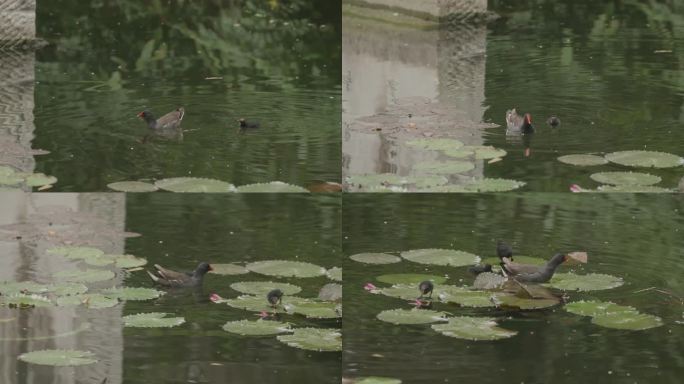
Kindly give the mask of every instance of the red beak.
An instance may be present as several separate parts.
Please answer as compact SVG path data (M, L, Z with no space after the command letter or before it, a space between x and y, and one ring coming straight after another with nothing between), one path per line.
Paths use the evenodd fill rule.
M210 264L209 267L208 271L213 271L213 268Z
M144 112L141 112L137 114L137 117L142 118L144 117Z
M525 118L527 124L531 124L531 115L527 114L526 113Z

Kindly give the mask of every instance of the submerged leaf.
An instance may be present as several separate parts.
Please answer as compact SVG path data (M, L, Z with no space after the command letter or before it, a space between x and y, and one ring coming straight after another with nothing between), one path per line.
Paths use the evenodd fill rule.
M578 166L594 166L607 164L609 162L603 157L594 155L584 154L573 154L559 157L558 160L563 163Z
M680 157L672 154L660 152L634 150L632 151L622 151L610 153L604 157L609 161L618 164L627 166L640 167L667 168L680 166L684 164L684 160Z
M231 288L241 293L253 295L262 295L264 296L273 289L279 289L286 295L293 295L301 292L301 287L287 283L275 282L251 281L253 282L238 282L230 285Z
M289 346L301 349L316 351L342 351L342 336L340 330L336 329L302 328L298 328L290 335L280 335L276 338Z
M246 336L257 336L272 335L282 333L291 332L293 331L289 323L259 319L254 321L246 320L232 321L225 323L222 327L222 329L228 332Z
M54 277L57 279L72 282L88 283L104 281L112 279L116 276L112 271L104 270L87 269L85 270L77 270L61 271L54 274Z
M462 316L450 318L448 322L444 324L435 324L430 327L436 331L446 336L469 340L495 340L509 338L516 335L516 331L500 328L493 318L483 318L475 317Z
M235 275L246 274L250 272L244 267L239 265L233 264L215 264L211 263L212 271L209 272L220 275Z
M247 269L253 272L265 275L273 276L294 277L298 277L302 278L307 277L315 277L325 275L326 269L310 263L280 260L269 260L267 261L261 261L250 263L246 266Z
M341 317L341 313L338 309L338 304L328 301L318 301L300 298L289 298L284 306L289 313L297 313L305 316L308 318L322 318L329 319Z
M108 184L107 187L115 191L134 193L138 193L153 192L157 191L158 189L155 185L148 183L137 181L122 181Z
M69 350L42 350L38 351L29 352L19 355L18 359L27 363L42 365L57 366L77 366L95 363L98 361L95 357L93 353L87 351Z
M600 172L590 175L591 179L600 183L618 185L634 185L645 186L659 183L662 179L657 176L644 173L634 172Z
M476 264L480 262L480 257L470 253L462 251L445 249L419 249L417 250L413 250L401 252L401 256L405 259L416 263L433 265L452 266L456 267Z
M98 249L90 247L74 247L66 246L64 247L57 247L48 249L46 252L50 254L55 254L64 256L70 259L80 259L97 258L103 256L104 252Z
M274 181L269 183L259 183L240 186L237 188L237 192L242 193L310 193L310 191L302 187L278 181Z
M369 264L389 264L401 262L401 258L397 256L384 253L361 253L350 256L350 260L351 259L358 262Z
M205 178L183 177L178 177L176 178L169 178L156 181L155 186L160 189L173 192L190 193L222 193L235 192L236 190L235 186L226 182L218 180Z
M441 284L447 281L446 277L441 276L424 274L408 274L389 274L378 276L376 279L381 282L389 284L415 284L417 291L417 286L420 282L425 281L431 281L435 284Z
M380 312L377 316L378 319L382 321L394 324L424 324L442 321L446 321L447 313L431 310L413 308L415 309L399 309L387 310Z
M556 273L547 285L551 287L562 290L569 290L588 291L612 289L623 285L624 281L620 277L616 277L611 275L595 273L591 273L583 275L579 275L572 273Z
M172 327L185 323L185 319L182 317L167 317L169 313L153 312L151 313L144 313L129 315L123 317L124 326L129 327L151 328Z

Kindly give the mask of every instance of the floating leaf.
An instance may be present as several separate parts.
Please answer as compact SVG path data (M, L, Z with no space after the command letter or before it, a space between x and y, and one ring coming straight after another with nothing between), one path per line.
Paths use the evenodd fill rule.
M389 284L415 284L417 291L417 286L420 282L425 281L431 281L435 284L441 284L447 281L446 277L433 275L423 274L386 274L377 277L376 279L381 282Z
M169 178L156 181L155 184L157 188L173 192L196 193L222 193L235 192L236 190L235 186L229 183L218 180L205 178L181 177Z
M548 284L551 287L562 290L568 290L589 291L610 289L618 287L624 283L621 278L605 274L591 273L583 275L579 275L572 273L556 273L552 278Z
M273 289L279 289L286 295L293 295L301 292L301 287L287 283L275 282L251 281L253 282L238 282L230 285L231 288L241 293L253 295L262 295L264 296Z
M513 255L513 261L517 263L525 264L538 265L546 265L546 260L537 257L533 257L521 255ZM489 257L482 260L482 264L489 264L495 266L500 264L501 260L497 257Z
M592 323L604 327L625 330L643 330L658 327L663 325L662 319L656 316L648 314L644 314L636 312L623 312L604 315L600 315L592 318Z
M412 147L419 149L426 150L456 150L464 146L464 144L458 140L446 138L425 138L423 139L419 139L407 141L406 144L407 146Z
M624 185L612 186L614 185L604 185L598 187L597 191L601 192L610 193L674 193L675 191L673 190L655 186ZM591 192L589 189L583 192Z
M0 302L4 305L11 307L29 308L30 307L45 307L53 305L52 301L45 297L39 295L33 294L12 294L12 295L0 297Z
M153 192L157 191L158 189L155 185L148 183L137 181L122 181L108 184L107 187L115 191L134 193L138 193Z
M579 301L568 303L565 305L564 309L569 312L577 315L594 317L595 316L599 316L618 313L631 312L638 312L635 308L628 306L624 306L609 302L605 302L593 300L594 301Z
M276 338L289 346L301 349L317 351L342 351L342 336L339 330L335 329L303 328L298 328L290 335L280 335Z
M394 174L384 173L386 174L375 174L355 175L347 177L347 183L350 185L355 185L359 187L368 189L369 192L375 192L380 190L372 188L382 187L384 188L390 185L396 185L400 186L409 185L414 185L418 188L427 188L442 185L447 183L448 179L439 175L427 175L405 176L401 176ZM394 190L385 190L386 191L391 192Z
M71 282L88 283L104 281L109 280L115 277L115 275L112 271L104 270L87 269L85 270L77 270L61 271L54 274L55 279Z
M358 379L353 383L357 384L401 384L402 382L401 380L392 378L383 377L369 376L371 377L366 377Z
M260 261L251 263L246 266L247 269L253 272L265 275L273 276L292 277L297 277L301 278L308 277L315 277L325 275L326 269L310 263L279 260L269 260L267 261Z
M659 183L662 179L657 176L644 173L634 172L601 172L590 175L591 179L600 183L618 185L650 185Z
M342 269L343 268L338 267L334 267L332 268L327 270L326 273L327 277L332 280L335 281L341 282L343 278Z
M85 293L89 289L85 285L78 283L55 283L57 284L52 284L48 286L49 291L54 293L57 296L64 296L79 295Z
M466 307L472 307L476 308L487 307L496 307L495 303L491 300L492 292L473 290L467 288L454 286L440 286L436 291L440 301L454 303Z
M480 262L480 257L470 253L462 251L445 249L419 249L417 250L413 250L401 252L401 256L405 259L416 263L433 265L452 266L456 267L476 264Z
M325 284L319 291L318 296L318 300L329 301L340 301L342 298L342 285L334 283Z
M40 187L53 184L57 182L57 178L53 176L49 176L42 173L29 174L25 179L26 185L30 187Z
M5 186L14 186L19 184L24 181L24 177L15 173L17 172L12 168L8 166L0 166L0 185Z
M114 259L116 263L117 268L127 269L141 267L147 265L147 259L138 257L131 255L109 255Z
M211 263L212 269L211 273L222 275L235 275L246 274L250 272L244 267L239 265L233 264L215 264Z
M376 290L373 290L372 293L377 293L385 295L391 297L399 298L407 300L413 300L420 296L420 293L417 285L398 284L390 287L381 288Z
M328 319L341 317L341 313L336 310L338 305L337 303L326 301L317 301L299 298L289 298L284 306L289 313L297 313L305 316L308 318L324 318Z
M423 162L415 164L413 168L416 171L434 174L440 174L447 175L463 173L473 170L475 167L474 163L462 161L451 161L447 162L437 161L432 161L428 162Z
M358 262L369 264L389 264L401 262L401 258L397 256L384 253L361 253L350 256L351 259Z
M611 162L626 166L641 167L666 168L681 166L684 162L684 160L680 157L672 154L652 151L643 151L636 150L632 151L622 151L610 153L605 156L606 159Z
M232 321L225 323L222 327L222 329L228 332L246 336L261 336L279 334L293 331L289 323L285 323L276 321L264 320L261 319L253 321L247 320Z
M578 166L594 166L607 164L609 162L603 157L594 155L582 154L573 154L559 157L558 160L563 163Z
M507 294L494 294L494 301L498 306L519 308L521 310L530 310L547 308L560 304L560 298L524 298Z
M46 252L50 254L55 254L64 256L70 259L80 259L97 258L103 256L104 252L98 249L90 247L57 247L55 248L49 248Z
M234 308L236 308L256 312L269 312L274 310L267 301L265 297L249 295L241 295L236 298L219 300L218 299L217 303L224 303ZM283 298L283 302L286 303L291 298Z
M50 287L44 284L28 281L23 282L0 282L0 294L4 295L8 295L22 293L45 293L50 291Z
M413 308L415 309L400 309L386 310L381 312L376 316L379 320L395 324L423 324L441 321L445 321L447 314L442 312L432 310L420 309Z
M114 288L109 288L102 291L103 295L110 298L116 298L120 300L136 301L140 301L154 299L159 297L164 294L164 292L149 288L131 287L121 287L117 288L113 287Z
M115 260L112 258L104 256L100 256L98 257L94 257L84 258L83 261L87 264L93 266L105 266L114 264Z
M159 328L164 327L164 328L177 326L185 323L185 319L182 317L167 317L169 313L154 312L150 313L144 313L129 315L123 317L124 326L129 327L152 328Z
M24 362L33 364L55 366L78 366L96 363L98 360L93 357L95 357L93 353L87 351L69 350L41 350L39 351L29 352L19 355L18 359Z
M241 186L237 188L237 192L242 193L310 193L309 190L299 186L293 185L278 181L274 181L269 183L261 183L245 185Z
M527 183L523 182L514 180L495 178L484 178L486 179L477 180L463 186L466 191L471 192L503 192L512 190L517 189L525 185Z
M516 335L516 331L500 328L493 318L485 318L461 316L450 318L448 322L444 324L435 324L430 327L436 331L446 336L469 340L495 340L509 338Z
M97 309L110 308L116 306L120 301L116 298L107 297L101 294L89 294L87 295L82 295L59 297L56 301L57 306L72 306L83 305L91 309Z

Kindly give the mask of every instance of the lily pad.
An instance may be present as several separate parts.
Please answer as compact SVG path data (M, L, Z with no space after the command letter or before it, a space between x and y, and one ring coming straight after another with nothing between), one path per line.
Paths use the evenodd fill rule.
M567 164L578 166L595 166L607 164L608 160L603 157L595 155L581 154L572 154L558 157L558 161Z
M450 318L448 322L444 324L435 324L430 327L436 331L446 336L469 340L495 340L509 338L516 335L516 331L500 328L493 318L486 318L461 316Z
M85 293L89 289L85 285L78 283L56 283L48 286L49 291L53 293L57 296L64 296L79 295Z
M400 298L406 300L413 300L417 298L420 294L418 287L414 285L399 284L388 287L382 288L372 291L372 293L377 293L385 295L391 297Z
M610 302L605 302L593 300L594 301L579 301L568 303L564 306L564 309L569 312L577 315L594 317L595 316L602 316L612 314L630 312L638 312L634 307L620 305Z
M279 289L286 295L293 295L301 292L301 287L287 283L275 282L251 281L253 282L238 282L230 285L231 288L241 293L253 295L265 295L273 289Z
M217 303L224 303L232 307L249 311L258 312L269 312L274 310L267 301L265 297L260 296L248 295L241 295L236 298L219 300ZM290 298L286 299L288 300L283 299L284 302L288 302Z
M326 276L331 280L341 282L343 278L342 269L343 268L338 267L334 267L332 268L327 270L326 272Z
M295 277L301 278L323 276L326 272L325 268L310 263L293 261L277 260L269 260L267 261L260 261L251 263L246 266L247 269L253 272L270 276Z
M624 282L622 278L610 275L597 273L591 273L583 275L579 275L572 273L556 273L547 285L551 287L562 290L567 290L590 291L611 289L621 286Z
M319 351L342 351L342 336L340 330L336 329L304 328L298 328L290 335L281 335L277 336L278 340L292 347L306 350Z
M241 186L237 188L237 192L242 193L310 193L310 191L302 187L278 181L274 181L269 183L260 183L245 185Z
M450 286L440 286L436 291L440 301L454 303L464 307L482 308L485 307L494 307L497 305L491 300L492 292L473 290L464 287Z
M85 269L87 270L75 270L61 271L54 274L54 277L59 280L70 282L87 283L97 282L109 280L114 278L115 275L112 271L106 270Z
M61 255L67 258L72 259L80 259L97 258L103 256L104 252L98 249L90 247L70 247L57 247L48 249L46 252L50 254L54 254Z
M66 296L57 298L56 303L59 306L74 306L83 305L91 309L97 309L110 308L116 306L120 301L116 298L107 297L101 294L88 294L84 295Z
M452 266L456 267L476 264L480 262L480 257L470 253L462 251L445 249L419 249L417 250L413 250L401 252L401 256L405 259L416 263L432 265Z
M475 167L474 163L462 161L450 161L446 162L440 161L431 161L427 162L416 163L413 168L414 171L424 172L434 174L450 175L464 173L473 170Z
M222 275L235 275L246 274L250 272L244 267L239 265L233 264L212 264L212 269L211 273Z
M643 330L658 327L663 325L663 322L661 318L653 315L634 312L623 312L619 313L615 313L596 316L592 318L592 323L604 327L625 330Z
M50 287L46 285L30 281L26 281L24 282L0 282L0 294L7 296L8 295L22 293L45 293L50 291Z
M448 178L438 175L427 175L401 176L394 174L384 173L386 174L376 174L354 175L347 178L348 185L355 185L362 188L366 188L368 192L377 192L381 191L388 192L394 191L386 188L391 185L399 186L414 185L418 188L425 188L443 185L448 182Z
M78 366L96 363L98 361L95 357L93 353L87 351L71 350L42 350L38 351L29 352L19 355L18 359L24 362L38 365L59 366Z
M156 192L159 189L153 184L137 181L122 181L108 184L107 187L112 190L116 191L134 193Z
M424 324L442 321L446 321L447 313L431 310L413 308L415 309L399 309L387 310L380 312L377 316L378 319L382 321L394 324Z
M358 262L369 264L389 264L401 262L401 258L397 256L384 253L361 253L350 256L350 260L351 259Z
M131 255L111 255L110 257L114 259L116 263L117 268L127 269L141 267L147 265L147 259L138 257Z
M5 186L14 186L19 184L24 181L24 177L18 175L14 169L8 166L0 166L0 185Z
M254 321L246 320L232 321L225 323L222 327L222 329L228 332L245 336L261 336L279 334L293 331L289 323L259 319Z
M674 193L675 191L670 189L654 186L632 185L602 185L597 188L597 191L607 193Z
M507 179L493 178L486 178L484 179L480 179L464 185L463 187L466 191L471 192L502 192L514 190L522 187L526 184L525 182Z
M84 262L89 265L99 267L111 265L115 263L115 260L112 258L104 256L100 256L98 257L94 257L84 258L83 261Z
M625 166L640 167L664 168L677 167L684 164L684 159L676 155L661 152L633 150L634 151L622 151L610 153L605 156L608 161Z
M173 192L190 193L222 193L235 192L236 190L235 186L229 183L218 180L205 178L183 177L178 177L176 178L169 178L156 181L155 186L160 189Z
M359 379L354 382L356 384L400 384L403 382L399 379L383 377L369 376L371 377L364 377Z
M309 318L320 318L329 319L341 317L341 313L336 310L338 304L327 301L320 301L298 298L290 298L287 303L284 304L285 309L290 313L295 313L303 315Z
M178 326L186 322L183 317L167 317L169 313L153 312L151 313L144 313L129 315L123 317L124 326L128 327L151 328L165 328Z
M494 302L499 306L517 308L521 310L531 310L548 308L560 304L560 298L524 298L508 294L494 294Z
M103 295L110 298L116 298L120 300L127 301L141 301L154 299L161 296L165 293L151 288L129 287L121 287L117 288L113 287L114 288L109 288L102 291Z
M57 182L57 178L53 176L49 176L42 173L29 174L25 179L26 185L30 187L39 187L53 184Z
M634 172L602 172L598 173L595 173L590 176L593 180L600 183L616 185L650 185L659 183L662 179L657 176L644 173Z
M406 144L407 146L425 150L455 150L461 148L464 144L460 141L454 139L444 138L422 138L424 139L419 139L407 141Z
M379 276L376 279L381 282L389 284L411 284L416 285L416 290L419 283L423 281L431 281L435 284L441 284L447 281L447 278L442 276L423 274L410 274L387 274Z
M43 307L54 306L53 302L49 299L45 297L39 295L33 294L12 294L12 295L0 297L0 303L7 306L12 307L26 308L35 307Z

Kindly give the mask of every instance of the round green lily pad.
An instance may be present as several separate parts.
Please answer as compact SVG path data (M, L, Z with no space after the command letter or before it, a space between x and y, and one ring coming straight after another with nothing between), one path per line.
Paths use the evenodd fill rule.
M222 329L228 332L245 336L261 336L279 334L293 331L289 323L259 319L254 321L246 320L232 321L225 323L222 327Z
M190 193L222 193L235 192L236 190L235 186L229 183L218 180L205 178L183 177L178 177L176 178L169 178L156 181L155 186L160 189L173 192Z
M57 182L57 178L53 176L49 176L42 173L29 174L25 179L26 185L30 187L39 187L53 184Z
M401 256L405 259L416 263L432 265L452 266L456 267L476 264L480 262L480 257L476 255L467 252L447 249L419 249L417 250L413 250L401 252Z
M450 161L446 162L442 161L427 161L425 162L418 163L413 166L414 171L424 172L434 174L450 175L464 173L472 170L476 167L473 163L464 161Z
M266 261L261 261L250 263L245 267L252 272L270 276L295 277L301 278L322 276L326 274L326 269L311 263L280 260L270 260Z
M674 193L674 190L655 186L633 185L602 185L597 188L598 192L609 193Z
M74 306L83 305L91 309L97 309L110 308L116 306L119 302L118 298L110 298L100 294L88 294L84 295L66 296L57 298L56 302L57 306Z
M222 275L235 275L246 274L250 272L244 267L239 265L233 264L211 264L212 268L211 273Z
M579 275L572 273L556 273L549 282L548 285L551 287L562 290L569 290L588 291L612 289L621 286L624 282L622 278L605 274L595 273L591 273L583 275Z
M369 264L389 264L401 262L401 258L397 256L384 253L361 253L350 256L350 260L351 259L358 262Z
M279 341L292 347L307 350L318 351L322 352L327 351L342 351L342 336L340 330L336 329L314 328L298 328L293 330L293 334L276 336Z
M26 308L35 307L43 307L54 306L53 302L49 299L45 297L39 295L33 294L12 294L12 295L0 297L0 303L7 306L12 307Z
M97 258L103 256L104 252L98 249L90 247L71 247L67 246L65 247L57 247L48 249L46 252L50 254L55 254L64 256L70 259L80 259Z
M494 302L499 306L517 308L521 310L531 310L548 308L560 304L560 298L524 298L507 294L494 294Z
M416 285L416 290L419 283L423 281L431 281L435 284L441 284L447 281L447 278L442 276L423 274L412 274L408 273L406 274L387 274L379 276L376 279L381 282L389 284L412 284Z
M123 317L124 326L128 327L151 328L165 328L177 326L185 323L185 319L182 317L167 317L169 313L154 312L150 313L144 313L128 315Z
M448 183L448 179L440 175L425 175L403 176L385 173L386 174L376 174L354 175L347 178L347 184L368 189L369 192L376 192L381 191L392 192L393 190L387 190L388 186L393 185L397 186L414 185L418 188L425 188L439 186ZM382 190L376 189L381 187Z
M332 268L327 270L326 272L326 276L331 280L341 282L343 278L342 269L343 268L338 267L334 267Z
M109 255L115 262L117 268L127 269L141 267L147 264L147 260L144 258L137 257L133 255Z
M0 165L0 177L5 176L12 175L16 173L15 169L9 166L4 165Z
M634 312L621 312L603 315L599 315L592 318L592 323L604 327L625 330L643 330L658 327L663 325L663 322L661 318L653 315Z
M134 193L156 192L159 189L153 184L137 181L122 181L108 184L107 187L112 190L116 191Z
M446 336L469 340L495 340L509 338L516 335L516 331L500 328L493 318L486 318L463 316L449 318L448 322L444 324L432 324L432 329Z
M75 270L61 271L54 274L54 277L59 280L70 282L87 283L97 282L109 280L114 278L115 276L114 272L107 270L103 270L87 269L85 270Z
M329 319L341 317L341 313L335 309L339 306L336 303L327 301L317 301L299 298L290 298L286 303L282 304L289 313L295 313L303 315L309 318Z
M603 157L595 155L581 154L572 154L558 157L558 161L566 164L578 166L595 166L607 164L608 160Z
M369 377L364 377L359 379L354 382L356 384L401 384L402 382L401 380L392 378L382 377L371 376Z
M0 185L5 186L14 186L19 184L24 181L24 177L16 173L14 169L8 166L0 166Z
M538 265L542 265L546 264L546 260L537 257L533 257L521 255L513 255L513 261L517 263L525 264ZM489 264L494 266L499 265L501 261L498 257L489 257L482 260L482 264Z
M514 180L495 178L485 178L468 183L463 186L464 189L469 192L478 192L482 193L487 192L502 192L514 190L522 187L527 183L523 182Z
M287 283L275 282L252 281L250 282L237 282L230 285L231 288L241 293L253 295L262 295L264 296L273 289L279 289L286 295L293 295L301 292L301 287Z
M464 144L460 141L454 139L444 138L422 138L424 139L419 139L407 141L406 144L407 146L425 150L455 150L461 148Z
M507 152L505 150L493 147L494 146L468 146L463 148L474 151L475 159L489 159L498 158L506 156Z
M84 285L79 283L57 283L48 285L49 292L53 293L57 296L64 296L79 295L87 292L88 288Z
M616 185L650 185L659 183L662 179L657 176L644 173L634 172L601 172L590 175L591 179L600 183Z
M87 351L69 350L42 350L38 351L29 352L19 355L18 359L24 362L33 364L53 366L78 366L96 363L98 361L95 357L93 353Z
M424 324L442 321L446 321L447 313L432 310L422 309L417 309L399 309L387 310L380 312L377 316L378 319L382 321L394 324Z
M413 300L420 296L420 293L417 285L398 284L390 287L381 288L372 292L377 293L385 295L391 297L400 298L406 300Z
M129 287L121 287L117 288L113 287L114 288L109 288L102 291L103 295L110 298L116 298L120 300L127 301L141 301L154 299L159 297L165 293L151 288Z
M104 256L100 256L96 257L90 257L82 259L85 263L91 266L94 266L99 267L111 265L115 263L115 260L112 258Z
M18 282L8 282L4 281L0 283L0 294L7 296L8 295L22 293L45 293L51 291L50 287L46 285L30 281Z
M309 193L310 191L302 187L278 181L274 181L269 183L259 183L240 186L237 188L237 192L242 193Z
M464 287L450 286L443 285L438 287L435 293L439 296L440 301L457 304L464 307L482 308L485 307L494 307L497 305L491 300L492 293L490 292L469 289Z
M640 167L667 168L680 166L684 164L684 160L679 156L667 153L651 151L644 151L634 150L632 151L622 151L610 153L605 156L608 161L625 166Z
M568 303L563 307L566 311L577 315L594 317L595 316L601 316L611 314L629 312L638 312L634 307L620 305L610 302L605 302L594 300L590 301L579 301Z
M229 306L240 309L256 312L270 312L275 310L271 306L267 301L265 297L260 296L248 295L241 295L236 298L226 299L219 301L219 303L224 303ZM291 298L283 299L284 303L288 302Z

